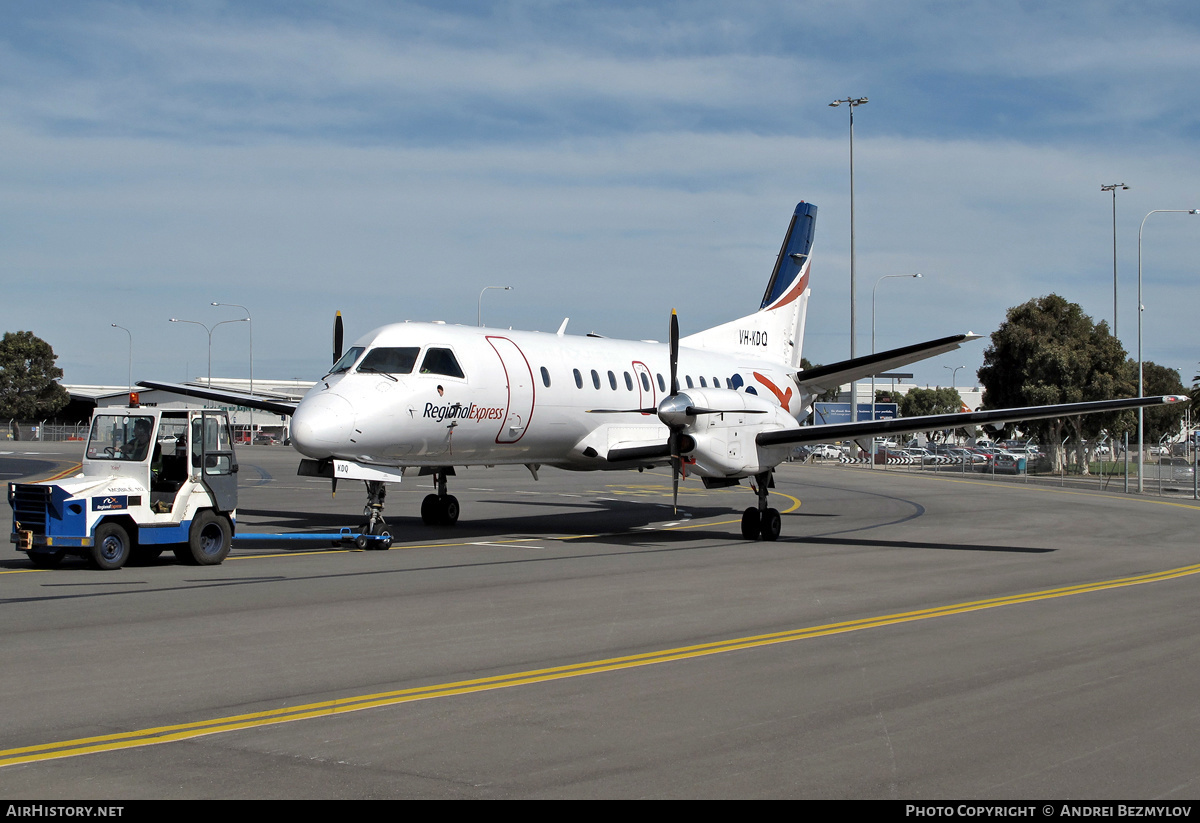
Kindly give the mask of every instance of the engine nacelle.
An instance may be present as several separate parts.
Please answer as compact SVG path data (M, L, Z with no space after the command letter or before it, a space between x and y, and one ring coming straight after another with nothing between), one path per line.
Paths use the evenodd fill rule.
M686 455L696 463L688 472L704 477L724 478L753 476L769 469L780 463L790 447L761 449L754 439L759 432L796 428L799 424L779 406L755 395L724 389L688 389L685 394L694 408L721 410L717 412L695 414L684 431L694 439L696 446Z

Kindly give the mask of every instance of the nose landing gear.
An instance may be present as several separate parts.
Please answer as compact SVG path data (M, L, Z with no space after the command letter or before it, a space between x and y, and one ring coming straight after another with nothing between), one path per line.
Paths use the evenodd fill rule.
M365 481L368 498L364 513L368 521L361 527L359 536L355 542L358 549L375 549L384 550L390 548L392 541L385 521L382 515L386 493L386 484L381 481L369 481ZM369 534L384 539L368 539Z

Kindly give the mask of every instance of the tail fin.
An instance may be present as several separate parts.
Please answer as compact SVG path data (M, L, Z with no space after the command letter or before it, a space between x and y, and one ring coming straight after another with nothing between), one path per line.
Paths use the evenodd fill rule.
M740 354L785 365L791 368L799 368L809 290L808 282L817 206L802 202L797 205L765 292L758 312L681 339L680 346Z

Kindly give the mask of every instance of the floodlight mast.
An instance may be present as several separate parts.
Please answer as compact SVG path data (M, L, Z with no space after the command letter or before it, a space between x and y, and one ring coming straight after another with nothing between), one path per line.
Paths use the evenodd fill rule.
M849 162L850 184L850 299L851 315L850 324L851 360L856 356L856 291L855 246L854 154L854 108L869 102L866 96L857 98L849 97L832 101L829 107L838 107L845 102L849 108ZM858 422L857 381L851 381L851 421Z

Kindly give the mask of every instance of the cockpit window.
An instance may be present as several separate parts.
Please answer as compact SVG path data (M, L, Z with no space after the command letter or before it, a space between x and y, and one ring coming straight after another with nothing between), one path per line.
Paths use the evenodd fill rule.
M365 347L357 346L359 347L353 347L344 354L331 369L330 374L334 374L344 372L348 370L362 353Z
M419 347L378 347L369 352L359 365L357 370L361 372L378 372L386 374L411 374L420 350Z
M420 373L425 374L434 374L460 378L464 378L465 376L454 354L450 349L440 348L430 348L427 352L421 366Z

